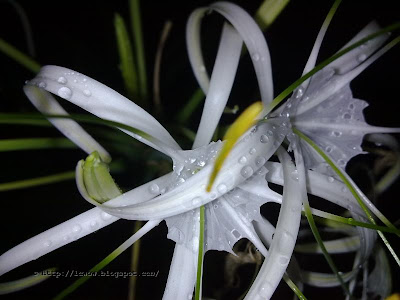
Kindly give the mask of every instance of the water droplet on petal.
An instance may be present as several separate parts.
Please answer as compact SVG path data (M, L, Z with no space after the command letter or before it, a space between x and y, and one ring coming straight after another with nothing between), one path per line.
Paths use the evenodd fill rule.
M259 297L261 297L263 299L269 299L270 296L271 298L272 292L272 285L268 282L264 284L259 288L258 293Z
M52 245L52 241L50 240L49 240L45 242L44 245L46 247L50 247Z
M330 181L330 183L334 182L334 178L331 176L330 175L327 179L329 183Z
M252 56L252 58L254 61L258 61L260 59L260 55L258 53L254 53Z
M329 153L333 150L332 149L330 146L327 146L325 149L326 152Z
M93 221L90 223L90 227L93 229L95 229L98 225L99 224L95 221Z
M360 54L357 58L358 61L361 62L362 62L366 60L367 56L366 54Z
M58 78L57 82L61 84L66 84L67 83L67 79L64 77L62 76Z
M227 186L224 184L222 183L217 186L217 191L222 194L227 192Z
M90 90L85 89L84 91L83 89L83 93L86 97L90 97L92 94Z
M109 214L105 212L102 212L101 214L101 218L104 220L109 220L112 216Z
M261 143L268 143L269 141L269 137L266 135L261 135L260 140Z
M210 199L214 200L215 199L217 198L217 194L215 193L210 193Z
M261 166L265 164L266 160L264 157L260 156L257 157L255 162L257 166Z
M58 95L63 98L68 100L70 99L72 95L72 90L67 87L61 87L58 91Z
M249 154L252 155L256 153L256 149L254 148L252 148L249 150Z
M79 225L75 225L72 229L73 232L77 233L81 231L82 227Z
M231 231L232 235L237 239L240 239L241 237L241 235L238 230L235 229Z
M252 167L250 166L246 166L242 168L240 174L241 172L241 174L244 178L248 178L253 175L253 171L254 172Z
M150 185L149 188L149 192L152 194L158 194L160 190L160 189L158 185L154 183L155 184Z
M48 85L44 82L40 82L38 85L39 88L43 88L43 89Z
M247 158L244 156L243 156L239 158L239 163L244 164L247 162Z
M196 197L192 199L192 205L195 206L197 206L200 202L201 204L201 200L202 200L200 197Z
M351 115L348 113L344 113L342 117L342 118L347 120L351 119Z
M298 181L299 177L298 176L298 171L296 170L291 173L291 178L296 181Z
M289 262L289 258L286 256L281 256L279 259L279 263L282 265L287 265Z

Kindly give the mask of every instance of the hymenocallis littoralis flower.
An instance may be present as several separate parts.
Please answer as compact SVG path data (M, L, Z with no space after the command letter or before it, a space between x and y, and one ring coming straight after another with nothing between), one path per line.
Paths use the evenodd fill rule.
M385 45L384 32L372 39L369 35L380 30L374 23L366 27L348 46L353 45L354 51L345 47L345 53L310 79L305 78L290 100L274 112L269 113L278 101L273 102L272 77L268 47L261 32L249 16L236 5L221 2L195 11L188 22L187 33L189 56L198 81L207 96L200 125L192 151L181 151L179 146L163 127L145 111L109 88L75 71L53 66L44 67L38 75L25 86L25 92L38 109L49 116L66 114L46 90L63 98L104 119L130 126L122 129L130 135L171 157L174 163L174 170L169 174L115 198L119 193L105 175L105 171L94 168L109 161L108 153L72 120L52 118L53 124L87 153L99 151L77 166L77 181L81 194L91 203L99 206L46 232L12 249L1 257L1 267L4 272L86 235L121 218L150 221L132 238L131 242L148 231L165 219L169 227L169 236L177 243L164 299L186 299L192 295L202 248L231 251L232 245L240 238L248 238L267 257L257 278L246 297L250 299L269 298L281 279L291 258L299 227L302 205L311 223L312 219L307 199L307 192L336 203L351 212L356 220L363 223L368 222L356 199L367 203L374 214L386 221L344 173L343 169L350 158L358 153L363 134L374 132L395 132L399 130L367 126L363 121L361 112L365 102L353 99L348 83L371 63L397 43L398 38ZM259 109L252 107L263 120L254 125L241 137L233 131L232 136L239 139L225 159L209 192L206 191L215 158L224 150L222 142L209 143L228 99L238 64L243 39L252 58L264 106ZM225 25L210 81L205 70L198 39L200 18L211 9L222 14L232 25ZM354 270L342 276L334 269L339 279L329 279L332 284L342 284L347 293L351 293L345 282L356 278L358 265L362 265L371 254L376 232L359 229L361 238L350 247L337 242L342 251L358 250ZM283 203L276 229L258 213L260 205L270 201ZM305 69L305 74L313 69L320 44L327 26L328 20L322 28L309 61ZM269 189L267 181L284 185L283 196ZM289 149L293 150L296 167L282 145L285 140L290 143ZM311 273L308 283L322 284L316 273ZM276 151L281 164L268 161ZM326 213L314 209L313 214L327 217ZM100 198L113 199L101 205ZM246 125L252 126L254 115ZM201 219L205 224L202 231Z

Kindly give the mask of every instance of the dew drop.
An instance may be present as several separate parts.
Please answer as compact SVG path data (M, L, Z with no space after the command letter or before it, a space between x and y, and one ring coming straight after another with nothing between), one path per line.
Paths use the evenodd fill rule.
M217 194L215 193L210 193L210 199L213 200L217 198Z
M76 233L80 232L82 228L80 225L75 225L72 229L73 232Z
M330 183L334 182L334 178L331 176L330 175L327 179L329 183L330 181Z
M253 168L250 166L246 166L242 168L240 174L241 172L241 174L244 178L248 178L253 175Z
M200 197L196 197L192 199L192 204L193 206L197 206L201 201L202 199Z
M44 245L46 247L50 247L52 245L52 241L50 240L49 240L45 242Z
M68 235L67 235L63 237L63 240L66 241L70 240L70 236Z
M67 79L64 77L62 76L58 78L57 82L61 84L66 84L67 83Z
M256 149L254 148L252 148L249 150L249 154L252 155L256 153Z
M222 194L227 192L227 186L223 183L219 184L217 187L217 191Z
M348 106L349 109L352 110L355 108L354 104L352 103L351 102Z
M268 136L273 136L273 132L270 130L268 130L267 133Z
M216 204L212 207L214 207L214 209L218 209L218 205Z
M158 194L160 190L160 189L158 185L154 183L155 184L150 185L149 188L149 192L152 194Z
M240 239L241 237L241 235L238 230L235 229L231 231L232 235L237 239Z
M360 54L357 58L358 61L361 62L362 62L366 60L367 56L366 54Z
M96 221L92 221L90 224L90 227L93 229L97 227L98 225Z
M47 84L44 82L40 82L38 85L39 88L44 88L42 89L46 88Z
M333 130L332 135L336 137L340 137L342 134L343 133L338 131L334 131Z
M192 299L193 295L192 294L188 294L187 299L190 300Z
M252 58L254 61L258 61L260 59L260 55L258 53L254 53L252 56Z
M279 263L282 265L287 265L289 262L289 258L286 256L281 256L279 259Z
M247 158L244 156L243 156L239 158L239 163L244 164L247 162Z
M58 91L58 95L63 98L68 100L70 99L72 95L72 90L67 87L61 87Z
M347 120L351 119L351 115L348 113L344 113L342 116L342 118Z
M332 149L330 146L327 146L325 149L326 152L329 153L333 150Z
M101 218L104 220L109 220L112 216L109 214L105 212L102 212L101 214Z
M272 290L272 285L268 282L267 282L260 287L258 291L258 295L263 299L269 299L270 296L271 298Z
M303 96L303 92L304 92L302 88L299 88L296 92L295 98L297 99Z
M269 141L269 137L266 135L261 135L260 140L261 143L268 143Z
M345 165L345 161L343 159L339 159L338 162L338 163L340 166L344 166Z
M299 177L298 176L298 171L296 170L291 173L291 178L296 181L298 181Z
M90 97L92 94L90 90L86 89L84 91L83 89L83 93L86 97Z
M199 71L203 73L206 72L206 69L204 65L200 65L202 66L199 66Z
M258 156L255 161L255 162L257 166L261 166L265 164L266 160L264 157L260 156Z

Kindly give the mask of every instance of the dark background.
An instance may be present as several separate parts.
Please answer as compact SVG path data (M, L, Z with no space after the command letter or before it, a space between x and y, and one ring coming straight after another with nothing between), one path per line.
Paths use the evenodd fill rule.
M73 69L94 78L123 94L124 90L118 66L119 61L113 25L114 12L119 12L128 23L129 17L127 1L19 1L30 19L37 54L36 60L42 64L54 64ZM158 118L163 125L168 127L177 111L189 98L197 86L192 74L185 49L185 23L192 9L212 2L210 1L146 1L142 6L142 21L150 88L155 53L162 28L166 20L172 20L173 27L165 48L161 70L161 97L165 113ZM0 194L2 204L0 222L2 230L0 252L4 252L13 246L38 233L91 208L79 195L73 181ZM275 91L275 96L301 75L315 38L332 1L292 1L266 34L271 54ZM2 282L16 279L46 268L56 266L61 270L87 271L129 237L133 229L133 223L121 220L111 226L11 272L1 278ZM365 111L368 122L375 125L388 126L399 126L397 104L399 53L398 46L381 58L353 81L352 86L355 96L368 101L371 105ZM320 53L320 58L325 59L336 51L368 23L375 18L383 27L398 20L399 12L395 1L343 1L331 24ZM74 169L76 162L86 156L79 150L46 150L11 153L2 153L0 182L41 176ZM160 271L159 278L138 278L137 299L160 299L165 285L174 243L166 239L167 228L163 223L143 238L140 262L141 270ZM34 112L33 108L21 90L25 81L35 75L0 53L0 112ZM128 279L93 279L73 295L70 299L125 299L127 294ZM229 105L239 104L241 109L259 99L256 82L249 58L245 56L241 61L236 82ZM26 45L22 28L16 13L6 1L0 1L0 37L26 53ZM17 299L50 298L73 281L53 278L38 286L3 298ZM215 55L223 18L213 13L204 23L204 49L209 58L208 67L210 71ZM61 136L56 130L49 128L22 126L0 125L0 138ZM207 277L222 283L222 255L213 253L206 256L204 296L212 296L210 291L213 284L207 283ZM378 206L391 221L397 220L399 208L398 197L399 185L397 184L379 198ZM129 176L122 176L123 188L129 189L147 180L141 170L147 166L133 160ZM308 289L304 292L312 299L317 299L322 295L328 299L341 298L341 290L317 290ZM128 271L130 262L129 250L106 268L112 271ZM261 1L234 1L253 14ZM188 126L196 131L201 111L199 107ZM283 288L282 294L277 294L276 299L284 299L288 295ZM234 119L228 116L222 122L229 123ZM207 256L212 261L213 265L207 264ZM395 288L399 292L398 283ZM393 270L398 274L398 268Z

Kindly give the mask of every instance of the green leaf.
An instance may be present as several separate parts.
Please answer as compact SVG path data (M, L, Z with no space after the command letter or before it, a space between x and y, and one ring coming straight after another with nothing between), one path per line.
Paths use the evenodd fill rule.
M35 61L35 60L28 56L23 53L16 48L0 38L0 51L4 53L7 56L13 59L18 63L27 69L33 72L34 73L38 73L41 67L41 65Z
M60 148L65 148L69 149L72 148L76 148L76 145L69 140L65 138L22 138L20 139L8 139L0 140L0 152L12 151L29 150L41 149Z
M119 14L115 14L114 20L114 24L117 42L120 60L120 68L125 87L129 98L134 101L140 105L142 100L140 96L138 85L137 71L134 59L131 45L129 37L125 23L123 19Z

